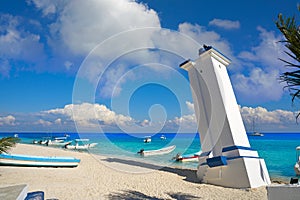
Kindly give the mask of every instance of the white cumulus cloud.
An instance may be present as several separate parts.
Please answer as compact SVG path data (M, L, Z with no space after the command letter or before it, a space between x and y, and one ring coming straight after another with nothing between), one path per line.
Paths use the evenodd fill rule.
M284 65L283 64L278 58L287 59L288 59L287 55L284 52L285 48L284 45L285 44L278 42L283 40L283 36L281 35L277 35L272 31L268 31L262 27L258 27L257 30L258 30L260 34L259 35L260 43L256 46L252 47L250 51L244 51L239 54L239 58L244 59L246 63L246 61L251 61L261 63L267 69L285 69L281 67Z
M87 1L68 1L61 10L55 23L51 24L50 29L53 45L60 46L60 42L68 49L75 54L78 54L86 56L94 47L104 40L118 33L132 29L147 27L160 27L160 22L156 12L142 4L134 1L122 0L104 0L100 1L94 0L89 0ZM139 36L132 37L132 42L138 41ZM49 8L46 6L40 6L39 8L44 10ZM118 46L112 47L110 48L118 48Z
M50 33L48 41L52 48L64 57L64 55L73 55L66 58L67 63L76 63L71 58L76 55L83 56L89 55L88 59L84 62L78 75L87 79L94 85L99 83L99 78L101 75L101 88L99 91L101 97L108 98L112 96L112 91L115 91L114 95L118 95L122 90L122 86L126 83L126 79L117 87L115 87L122 75L130 70L130 67L142 64L155 63L163 63L173 67L178 67L178 63L173 61L174 57L168 55L166 56L159 51L153 51L149 49L162 49L179 56L183 58L190 58L195 59L199 48L205 43L214 46L223 52L229 57L234 58L229 43L217 33L212 31L207 31L205 27L195 24L183 23L178 26L178 31L173 31L162 29L158 14L144 4L129 0L106 0L98 1L94 0L82 1L65 1L59 4L55 1L49 1L43 2L38 0L34 0L30 3L34 3L38 9L42 10L45 16L50 15L55 12L56 17L50 25ZM122 65L114 65L108 68L109 64L119 58L119 56L123 58ZM138 74L133 77L140 77ZM71 69L76 69L73 65ZM89 54L93 48L92 54ZM154 71L158 69L153 67ZM166 73L163 71L162 76ZM152 29L148 27L156 27Z
M245 107L240 107L240 111L243 117L245 123L250 124L254 121L253 120L257 121L261 124L279 124L277 125L283 124L281 125L287 124L296 123L295 113L291 111L289 111L278 109L272 111L268 111L266 108L260 107L253 108L244 106Z
M245 125L246 129L250 131L253 127L253 119L261 131L268 131L273 130L280 131L289 129L294 130L297 125L296 122L296 113L294 112L280 109L272 110L268 110L260 106L255 108L244 106L243 107L239 106L239 109ZM191 128L197 126L196 118L194 113L188 115L184 115L180 117L176 117L173 121L173 123L182 125L187 128ZM193 105L193 103L187 102L187 106L191 108Z
M25 29L24 24L29 24L33 25L32 21L30 22L25 21L23 18L6 14L2 14L0 17L0 58L1 56L0 63L0 72L3 76L8 77L10 73L11 67L11 61L25 61L27 65L30 64L35 64L41 61L44 57L44 45L40 41L40 35L31 32Z
M238 94L238 97L245 102L251 103L255 103L266 102L271 100L275 101L280 99L283 93L283 86L279 83L278 78L280 75L279 71L275 69L269 71L265 71L261 68L253 68L249 75L240 74L236 74L232 76L232 80L235 89Z
M16 118L14 116L10 115L4 117L0 117L0 126L2 126L7 125L12 126L16 125L15 120L16 122Z
M194 113L194 104L188 101L186 101L186 105L189 111L193 113Z
M279 83L278 79L280 75L284 69L283 64L278 58L288 59L284 52L285 49L283 44L277 41L282 40L282 36L277 35L273 32L269 32L262 27L258 27L260 42L257 46L255 46L249 51L244 51L240 53L238 57L243 61L244 71L236 73L231 76L232 78L233 86L237 92L237 96L246 103L254 102L259 103L266 102L272 100L279 100L282 96L284 92L283 89L283 85ZM248 66L248 69L244 68Z
M54 123L51 122L46 120L40 119L38 120L32 124L36 125L49 126L50 126Z
M63 108L59 108L46 111L43 112L45 113L58 115L62 115L67 117L71 120L75 121L78 125L88 127L95 127L98 125L118 125L116 124L123 125L133 123L133 119L131 117L122 115L123 114L118 114L113 111L109 109L104 105L87 103L84 103L80 104L69 104L67 105Z
M226 29L239 29L240 27L240 23L239 21L235 21L223 19L214 19L208 23L210 24L208 25L220 27Z

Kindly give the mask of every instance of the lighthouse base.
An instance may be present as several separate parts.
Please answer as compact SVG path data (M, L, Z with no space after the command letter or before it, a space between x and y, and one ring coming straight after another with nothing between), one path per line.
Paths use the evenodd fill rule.
M268 185L271 183L264 159L256 157L244 157L240 156L240 157L227 158L226 162L221 163L217 164L210 164L207 158L205 162L200 163L198 167L197 175L201 182L216 185L233 188L255 188Z

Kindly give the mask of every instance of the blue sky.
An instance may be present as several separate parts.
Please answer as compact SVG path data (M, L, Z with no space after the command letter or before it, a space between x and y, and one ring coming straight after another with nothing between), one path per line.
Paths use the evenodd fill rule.
M102 131L113 132L157 132L161 131L174 132L196 132L196 125L193 104L187 74L177 66L187 58L196 59L198 49L204 44L212 45L232 60L232 64L227 68L229 73L246 128L250 131L253 118L256 122L256 126L260 131L271 132L299 132L299 126L295 121L295 113L299 107L292 106L289 94L278 81L278 77L285 70L278 58L286 58L284 46L277 41L284 39L274 24L278 14L282 13L286 16L297 15L297 1L256 0L252 1L199 1L185 0L162 1L152 0L137 1L121 0L84 1L44 0L11 1L5 0L0 3L0 132L11 131L15 132L26 131L62 132L69 131L96 132Z

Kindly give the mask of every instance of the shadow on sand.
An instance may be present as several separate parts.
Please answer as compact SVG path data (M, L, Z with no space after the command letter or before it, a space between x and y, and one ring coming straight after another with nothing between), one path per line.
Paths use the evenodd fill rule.
M190 182L194 183L198 183L201 182L197 179L196 170L188 169L173 168L171 167L161 166L149 163L142 162L133 160L129 160L118 158L106 158L102 161L109 162L113 163L112 162L124 164L128 165L141 167L153 170L157 170L162 171L173 173L178 175L181 176L185 177L184 180Z
M128 190L123 192L110 194L107 198L113 200L117 200L121 199L126 200L142 200L140 199L149 200L165 200L163 199L154 197L146 195L140 192ZM200 198L189 194L179 193L167 193L170 197L179 200L193 200L200 199Z
M134 160L130 160L118 158L106 158L101 160L105 161L103 162L117 163L126 164L126 165L142 167L147 169L163 171L173 173L178 175L184 177L184 180L190 182L195 183L199 183L199 180L197 179L196 170L188 169L182 169L163 166L161 166L149 163L142 162ZM126 200L138 200L142 199L149 200L163 200L163 199L152 196L147 195L142 193L138 191L128 190L125 191L116 193L109 194L107 197L108 199L115 200L121 199ZM201 197L183 193L165 193L170 196L170 198L181 200L192 200L201 199Z

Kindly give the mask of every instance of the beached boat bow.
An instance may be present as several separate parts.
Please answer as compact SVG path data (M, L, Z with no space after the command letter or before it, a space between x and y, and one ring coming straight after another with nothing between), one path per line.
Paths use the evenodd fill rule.
M75 167L79 165L80 159L77 159L73 157L54 157L36 156L26 155L12 154L8 154L2 153L4 154L0 154L0 165L11 166L15 166L36 167Z

